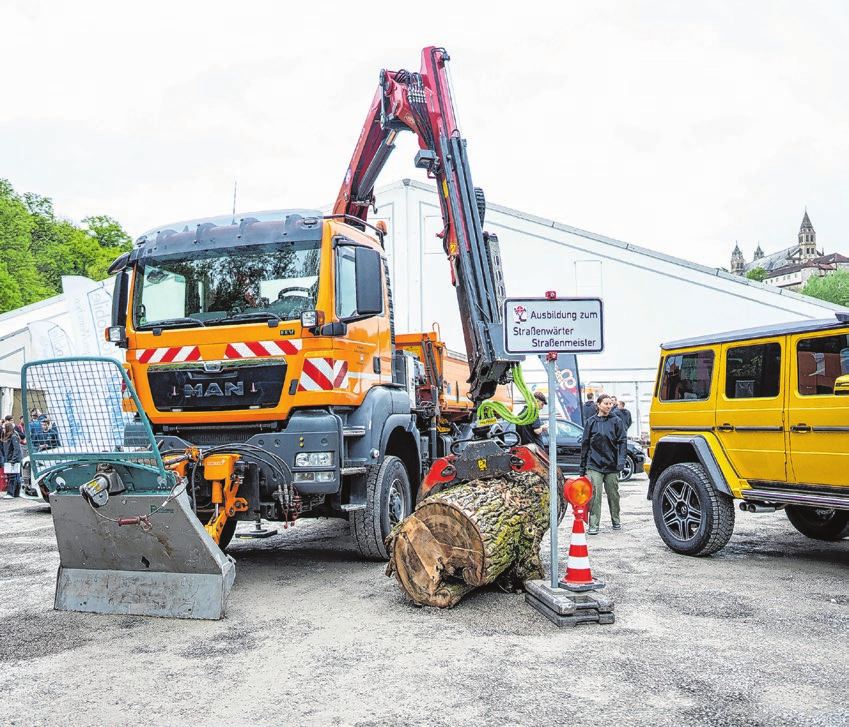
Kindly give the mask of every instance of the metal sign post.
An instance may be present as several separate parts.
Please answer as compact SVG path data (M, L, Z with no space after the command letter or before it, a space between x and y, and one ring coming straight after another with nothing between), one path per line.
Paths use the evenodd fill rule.
M551 559L551 587L554 589L558 587L558 576L559 572L558 557L558 506L556 444L557 434L556 418L554 401L552 394L556 385L555 369L558 353L554 352L548 352L545 367L548 373L549 399L549 485L550 507L550 537Z
M505 299L503 317L505 347L508 353L545 354L545 367L548 373L549 399L549 460L551 571L551 589L558 589L558 506L556 445L557 435L556 407L552 398L556 385L556 365L558 353L595 353L603 351L603 326L602 303L600 299L557 298L555 291L547 291L544 298Z

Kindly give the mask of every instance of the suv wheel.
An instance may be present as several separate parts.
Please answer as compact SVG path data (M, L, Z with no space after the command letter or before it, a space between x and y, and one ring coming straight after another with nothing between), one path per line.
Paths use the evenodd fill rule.
M629 453L626 456L625 466L619 474L619 478L620 482L624 482L630 480L633 474L636 469L636 465L633 459Z
M653 514L656 527L661 538L670 549L681 554L695 556L704 556L712 554L723 548L729 541L733 532L735 514L732 499L716 491L701 465L693 463L681 463L668 467L659 478L653 492Z
M789 521L797 531L809 538L824 541L837 541L849 535L849 511L793 505L787 505L785 509Z

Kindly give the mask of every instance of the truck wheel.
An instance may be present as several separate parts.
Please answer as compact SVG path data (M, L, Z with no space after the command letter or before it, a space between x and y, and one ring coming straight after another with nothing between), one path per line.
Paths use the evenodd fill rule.
M408 474L402 461L396 456L387 456L382 464L372 470L367 479L367 497L366 508L352 512L351 523L354 538L363 557L374 560L389 560L384 542L393 526L407 517L412 511L412 499Z
M655 487L653 497L653 514L656 527L661 538L670 549L681 554L695 556L711 555L724 547L729 541L733 533L735 512L732 499L716 491L701 465L693 463L681 463L669 467L660 476Z
M632 457L628 454L626 457L625 467L620 471L619 478L620 482L624 482L630 480L636 468L636 465Z
M787 505L785 509L789 521L797 531L809 538L824 541L838 541L849 535L849 511L794 505Z

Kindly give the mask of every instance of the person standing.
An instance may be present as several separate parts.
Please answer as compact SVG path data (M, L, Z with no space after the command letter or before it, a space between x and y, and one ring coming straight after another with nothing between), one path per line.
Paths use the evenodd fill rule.
M591 417L595 415L597 410L597 406L593 398L593 394L591 392L586 395L587 397L585 402L582 407L582 417L584 425L586 425Z
M619 472L624 468L627 448L627 438L624 423L620 417L612 414L613 398L603 393L596 400L598 411L585 425L581 443L580 474L588 477L592 483L593 491L590 507L588 535L598 534L602 507L602 488L606 492L613 530L621 530L619 484Z
M22 445L26 444L26 432L24 422L24 418L22 414L19 419L19 423L15 427L16 432L19 438Z
M625 406L624 401L620 400L617 403L617 408L615 411L622 419L625 426L626 434L630 428L633 420L630 412Z
M39 421L45 417L45 416L40 409L34 407L31 411L28 426L28 437L31 443L36 446L42 442L42 427Z
M37 451L52 449L61 446L58 432L53 426L50 420L43 416L40 420L42 430L40 438L38 442L33 441L34 449L37 443Z
M531 424L517 427L517 432L520 437L521 444L536 444L542 447L548 447L549 442L546 434L549 428L548 421L544 422L541 417L542 410L547 404L547 397L542 391L536 391L533 396L536 400L538 410L536 420ZM527 407L520 412L520 416L526 411Z
M7 480L7 489L6 498L16 498L20 496L20 487L21 479L20 474L23 457L19 438L15 430L14 423L10 421L4 421L0 436L0 455L2 455L4 472Z

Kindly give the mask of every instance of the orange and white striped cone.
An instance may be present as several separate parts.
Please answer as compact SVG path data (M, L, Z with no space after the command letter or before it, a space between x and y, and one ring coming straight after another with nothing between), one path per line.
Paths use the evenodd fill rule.
M592 577L588 555L588 551L584 523L583 512L584 508L573 508L574 514L573 527L565 577L559 581L559 587L572 591L578 592L599 589L604 587L604 582L597 580Z

